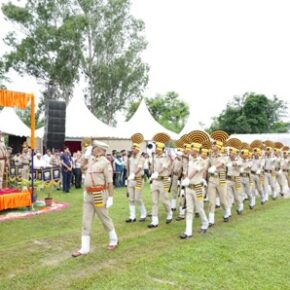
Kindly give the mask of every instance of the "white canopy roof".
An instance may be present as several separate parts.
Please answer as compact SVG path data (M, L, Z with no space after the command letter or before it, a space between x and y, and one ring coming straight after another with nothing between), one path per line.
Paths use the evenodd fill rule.
M197 121L194 116L195 115L191 113L184 127L179 134L179 138L180 137L185 134L187 134L192 131L195 130L199 130L204 131L204 130L201 126Z
M250 143L255 140L259 140L264 141L268 140L276 142L280 142L286 145L290 146L290 134L288 133L263 133L259 134L233 134L229 137L232 138L237 138L241 140L243 142Z
M16 113L14 109L15 108L8 107L4 107L2 111L0 113L0 130L5 133L11 135L22 136L26 136L24 137L30 136L31 132L30 128L26 125L23 122L20 118Z
M68 105L66 109L66 133L65 131L66 138L82 138L86 137L91 138L120 138L120 134L117 133L117 129L109 126L104 123L96 118L94 114L88 109L86 105L83 97L79 95L75 95L71 100ZM43 137L44 133L44 128L41 128L36 131L36 136Z
M98 138L118 138L119 136L116 129L107 125L101 121L96 118L96 117L87 107L82 96L74 96L71 100L67 107L66 112L66 137L69 138L89 137Z
M168 134L172 139L178 139L178 135L175 133L165 128L156 121L151 114L148 109L144 100L144 98L140 103L140 104L134 115L132 116L130 120L124 123L117 126L118 131L121 132L123 138L129 139L134 133L142 133L145 140L152 140L152 137L157 133L163 132Z

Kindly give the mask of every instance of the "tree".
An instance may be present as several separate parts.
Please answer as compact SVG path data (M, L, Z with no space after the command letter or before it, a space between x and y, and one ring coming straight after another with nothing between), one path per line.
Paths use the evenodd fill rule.
M146 98L146 103L150 112L156 121L157 121L166 128L175 132L178 133L182 130L189 115L189 106L183 101L179 99L179 95L175 92L169 92L164 95L158 95L154 98ZM131 104L129 108L126 116L126 120L128 120L133 116L139 105L141 101L136 101Z
M4 56L6 70L13 68L18 72L22 74L26 73L35 77L44 84L45 88L43 94L45 99L54 97L49 94L49 84L54 86L55 97L64 99L68 101L71 97L74 85L79 80L81 71L86 82L86 95L91 111L107 123L114 123L116 112L126 108L130 102L141 97L142 93L148 82L148 66L142 62L140 54L145 49L147 44L143 35L144 23L130 15L130 0L28 0L24 8L10 3L2 5L2 11L9 20L18 24L25 36L20 40L15 32L10 33L5 39L6 44L11 47L12 51Z
M107 123L115 123L114 114L118 111L125 109L133 100L140 99L148 81L148 66L142 62L140 54L146 48L147 44L143 36L144 26L144 22L136 19L129 14L130 0L109 0L105 1L95 0L79 0L76 1L87 21L87 25L82 37L85 44L82 50L82 68L88 83L87 98L89 102L91 110L101 119Z
M49 84L53 83L56 90L56 97L68 101L72 95L73 87L74 83L78 78L79 65L80 61L81 35L85 22L83 18L72 17L69 8L63 0L27 0L24 8L10 3L2 5L2 11L7 19L17 24L21 33L20 35L15 31L9 33L3 41L13 49L10 52L4 55L3 59L5 64L6 71L12 68L22 75L27 74L36 78L45 87L44 98L52 97L47 94Z
M220 129L225 131L230 134L235 133L262 133L287 132L290 128L289 123L281 121L281 118L286 116L287 105L284 101L279 99L275 96L271 99L262 94L247 93L240 97L234 97L234 100L228 104L226 108L218 117L214 118L210 131Z

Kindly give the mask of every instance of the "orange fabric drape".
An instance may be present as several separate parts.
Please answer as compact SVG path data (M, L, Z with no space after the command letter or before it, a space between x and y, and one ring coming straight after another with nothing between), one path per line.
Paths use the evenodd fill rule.
M0 90L0 106L15 107L22 109L26 108L31 98L31 94L22 93L18 92L4 90Z
M31 139L30 144L32 149L34 150L35 148L35 99L33 93L31 96Z
M0 196L0 211L8 209L18 208L21 207L31 206L32 203L31 198L31 193L28 191L25 191L17 193L12 193L1 195Z

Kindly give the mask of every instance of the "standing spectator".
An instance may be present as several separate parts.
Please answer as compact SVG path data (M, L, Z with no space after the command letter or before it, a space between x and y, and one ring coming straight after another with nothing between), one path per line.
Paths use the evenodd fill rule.
M112 150L112 160L113 176L113 185L116 186L116 182L115 184L116 178L116 172L115 163L116 155L117 151L116 150Z
M68 193L70 189L71 178L72 172L72 160L69 149L70 148L66 147L65 146L64 151L61 156L62 174L63 182L62 180L63 188L63 192Z
M128 162L128 158L126 150L122 149L124 150L121 150L121 153L124 164L123 176L122 181L122 185L123 187L127 185L127 176L128 178L127 170Z
M116 182L115 180L116 187L121 187L123 186L122 181L123 183L124 164L124 162L120 153L118 153L114 161L115 166L116 176L115 174Z
M81 158L82 156L80 151L76 151L78 152L74 153L74 172L75 188L81 188L82 175L81 168Z

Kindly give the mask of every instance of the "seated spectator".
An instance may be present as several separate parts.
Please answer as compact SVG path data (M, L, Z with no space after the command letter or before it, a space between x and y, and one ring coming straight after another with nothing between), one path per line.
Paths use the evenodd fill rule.
M41 169L45 167L45 165L41 157L41 153L37 152L35 156L33 158L33 163L34 169Z

